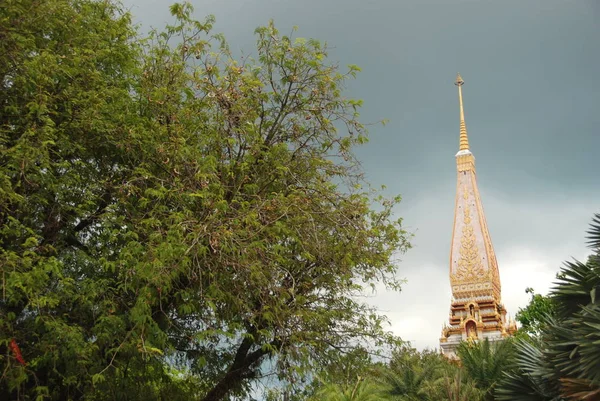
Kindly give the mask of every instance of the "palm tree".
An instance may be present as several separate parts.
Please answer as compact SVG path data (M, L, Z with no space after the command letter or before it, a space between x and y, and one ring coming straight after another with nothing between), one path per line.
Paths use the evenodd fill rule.
M426 401L428 398L425 388L426 381L431 378L430 371L421 371L408 367L400 371L395 371L387 369L379 374L378 381L382 386L382 391L390 400L401 401Z
M399 401L426 401L430 399L428 395L428 383L438 378L442 363L441 356L427 351L420 353L413 349L406 348L399 351L393 358L389 366L379 370L375 375L375 379L382 390L382 393L386 395L387 399Z
M521 341L517 347L517 372L506 376L498 391L498 400L524 401L567 400L600 401L600 214L595 214L588 232L588 243L593 253L584 264L578 261L566 262L557 277L557 281L550 295L557 306L553 316L548 316L538 343L527 344Z
M542 345L539 338L521 339L515 345L516 352L515 363L515 370L506 373L504 378L498 385L495 392L495 398L499 401L559 401L563 399L559 397L559 388L555 383L546 379L549 375L552 368L548 364L544 357L542 350Z
M434 401L478 401L482 400L484 396L484 392L477 388L474 382L465 374L464 369L450 363L448 363L441 377L433 381L426 383L425 388L429 400Z
M600 214L595 214L588 232L588 243L593 252L585 264L577 261L566 263L559 276L559 280L551 293L558 306L557 317L552 323L546 336L548 347L545 353L557 368L549 378L560 383L561 393L565 398L579 400L600 400Z
M320 390L313 399L321 401L381 401L385 399L384 396L374 383L366 378L358 377L354 383L347 385L331 384L327 385Z
M473 381L477 387L483 392L485 400L493 400L494 389L503 377L504 373L511 369L513 365L514 355L514 345L511 339L491 343L487 338L482 341L472 343L468 342L464 342L460 344L457 350L461 363L467 374Z

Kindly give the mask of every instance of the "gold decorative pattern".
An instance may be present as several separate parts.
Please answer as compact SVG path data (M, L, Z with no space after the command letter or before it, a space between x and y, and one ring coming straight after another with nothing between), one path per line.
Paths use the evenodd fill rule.
M465 204L464 213L464 225L462 231L461 244L459 252L460 256L458 260L458 267L454 275L455 281L464 282L482 281L485 277L485 270L482 265L481 260L477 246L476 239L471 222L470 208Z
M462 155L458 155L457 158L457 171L460 172L468 171L473 172L475 171L475 160L473 155L471 154L464 154Z
M501 287L499 273L496 256L493 247L483 209L480 199L478 189L475 183L474 187L474 191L477 201L477 206L479 218L479 222L481 227L488 260L488 268L491 282L492 282L495 288L495 294L499 299L500 295Z

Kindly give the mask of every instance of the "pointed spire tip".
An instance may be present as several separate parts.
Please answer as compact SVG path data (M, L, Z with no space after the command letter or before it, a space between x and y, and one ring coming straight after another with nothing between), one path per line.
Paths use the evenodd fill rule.
M465 120L462 93L462 86L464 82L460 74L458 72L455 84L458 88L459 101L460 119L460 132L459 151L469 151L469 145Z
M457 77L455 83L456 86L462 86L464 83L464 81L461 76L460 73L457 73Z

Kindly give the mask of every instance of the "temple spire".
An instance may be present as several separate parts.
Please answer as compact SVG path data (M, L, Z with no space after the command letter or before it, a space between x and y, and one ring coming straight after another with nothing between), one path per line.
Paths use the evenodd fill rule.
M440 344L444 355L455 359L457 346L462 341L478 341L484 339L498 341L515 333L517 328L513 320L506 321L506 310L501 302L501 287L499 271L478 188L475 167L475 159L469 148L462 95L462 86L464 82L458 73L455 83L458 88L460 112L460 150L456 154L457 176L457 188L450 254L450 281L452 292L449 321L450 325L443 329Z
M460 74L458 74L454 85L458 86L459 101L460 109L460 132L459 151L469 150L469 145L468 141L467 130L465 121L462 94L462 86L464 82Z

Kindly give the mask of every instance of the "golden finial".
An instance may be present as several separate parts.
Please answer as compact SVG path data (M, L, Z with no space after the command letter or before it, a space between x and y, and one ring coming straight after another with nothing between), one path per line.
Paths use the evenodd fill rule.
M458 72L457 77L455 83L456 86L462 86L464 84L464 80L462 80L462 78L460 74Z
M461 151L465 150L469 150L468 138L467 133L466 125L464 115L464 111L462 95L462 86L464 82L460 74L458 74L454 85L458 86L459 97L460 115L460 133L459 150Z

